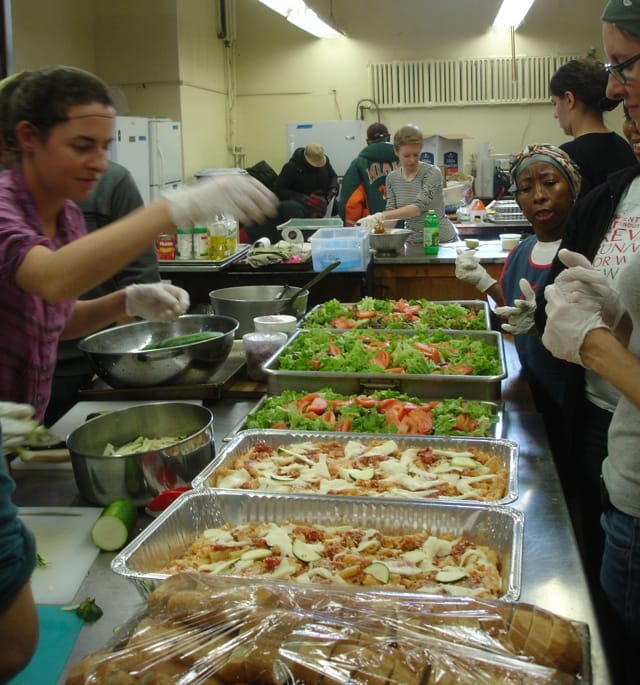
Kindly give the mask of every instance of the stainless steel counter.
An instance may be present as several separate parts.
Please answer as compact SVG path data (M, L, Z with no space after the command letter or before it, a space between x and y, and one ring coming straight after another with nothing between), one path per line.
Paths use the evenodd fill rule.
M523 511L525 516L522 589L521 599L565 616L588 624L590 629L593 684L605 685L611 682L603 653L601 641L571 525L554 464L550 456L540 416L528 410L527 390L519 378L514 359L512 345L508 345L509 378L504 381L506 436L520 444L519 471L519 495L513 506ZM133 584L110 571L109 564L114 554L101 552L76 595L77 601L92 595L104 610L104 615L97 623L83 628L69 658L68 665L105 646L113 637L113 631L123 624L143 602ZM15 471L17 486L14 500L18 506L87 504L78 497L71 470L48 471ZM215 447L219 450L227 433L235 428L255 403L256 399L223 399L209 404L215 416ZM143 515L138 523L143 526L149 521ZM66 671L57 683L64 683Z
M374 264L386 265L429 264L433 265L442 264L454 264L457 256L457 249L466 248L464 241L460 240L452 243L440 244L438 255L424 255L421 245L405 245L403 249L396 254L374 254ZM501 249L501 241L497 239L486 240L480 239L476 253L482 263L489 264L503 264L508 252Z

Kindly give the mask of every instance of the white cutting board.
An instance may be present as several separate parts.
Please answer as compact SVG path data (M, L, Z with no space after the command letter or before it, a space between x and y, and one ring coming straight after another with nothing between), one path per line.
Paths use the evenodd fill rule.
M87 574L99 551L90 538L91 528L103 509L97 507L20 507L17 514L35 536L37 552L48 561L49 565L43 568L35 568L32 577L32 589L36 604L46 604L67 605L72 602L83 580Z

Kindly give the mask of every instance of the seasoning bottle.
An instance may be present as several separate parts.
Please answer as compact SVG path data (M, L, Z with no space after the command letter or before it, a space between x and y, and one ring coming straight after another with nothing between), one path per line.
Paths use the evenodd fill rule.
M176 247L175 236L168 233L162 233L156 239L156 252L158 260L171 260L175 259Z
M424 220L423 243L423 250L425 255L431 255L438 254L439 246L439 219L434 210L429 210Z
M200 259L208 259L209 257L208 251L209 243L208 229L205 225L204 227L194 227L193 232L193 245L194 257Z
M176 252L177 259L193 259L193 236L191 230L182 228L178 228L176 234L177 247Z

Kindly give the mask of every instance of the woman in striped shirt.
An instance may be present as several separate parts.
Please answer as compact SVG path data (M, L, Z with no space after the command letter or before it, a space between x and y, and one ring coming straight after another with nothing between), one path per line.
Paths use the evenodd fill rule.
M386 181L387 202L385 210L362 219L357 224L374 227L381 222L395 222L406 219L406 226L412 231L408 243L423 245L423 226L425 217L431 208L438 215L440 223L440 243L456 241L458 237L455 227L444 213L443 181L440 169L436 166L420 161L423 142L423 134L417 126L410 124L400 128L394 135L394 148L399 160L399 167L388 174Z

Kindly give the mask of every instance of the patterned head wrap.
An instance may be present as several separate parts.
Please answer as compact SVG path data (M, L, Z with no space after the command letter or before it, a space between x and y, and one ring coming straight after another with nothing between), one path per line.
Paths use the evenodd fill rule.
M622 29L627 31L635 36L640 37L640 0L609 0L601 16L602 20L615 25Z
M517 180L520 174L529 166L534 163L543 162L553 165L565 178L569 186L574 203L580 193L581 181L581 174L577 165L564 151L555 146L547 144L534 144L528 146L520 153L516 157L510 168L510 178L511 184L509 191L513 193L517 190Z

